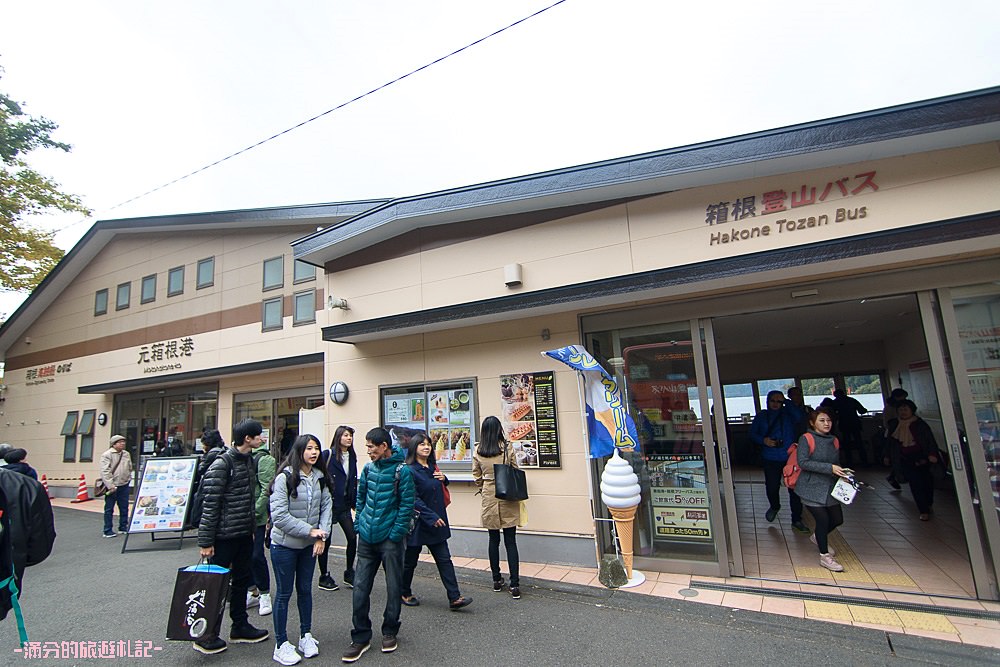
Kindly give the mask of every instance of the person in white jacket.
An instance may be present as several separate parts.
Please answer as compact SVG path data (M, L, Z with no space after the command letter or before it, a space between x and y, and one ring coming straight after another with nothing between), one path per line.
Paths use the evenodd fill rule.
M323 552L331 529L333 512L332 489L321 456L321 444L315 436L306 434L297 437L278 469L270 490L270 513L272 525L270 551L276 586L273 615L276 644L272 659L283 665L294 665L301 661L301 657L313 657L319 653L318 643L311 633L312 607L312 579L316 564L316 556ZM286 627L288 611L293 585L295 589L300 622L300 638L296 649L288 640Z
M114 538L119 534L113 531L113 513L116 504L119 511L119 531L123 532L127 531L128 517L128 506L130 494L130 485L133 474L133 466L131 456L126 450L126 437L119 435L113 435L110 440L110 448L103 453L100 458L100 472L101 478L107 489L105 497L103 536L107 538Z

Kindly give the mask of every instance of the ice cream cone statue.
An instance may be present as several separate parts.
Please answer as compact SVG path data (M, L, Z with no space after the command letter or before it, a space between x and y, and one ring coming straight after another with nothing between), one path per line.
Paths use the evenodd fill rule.
M633 578L633 528L635 515L641 500L641 489L638 478L629 462L622 457L617 447L612 456L607 462L601 478L600 488L602 500L609 510L614 520L626 573L630 580Z

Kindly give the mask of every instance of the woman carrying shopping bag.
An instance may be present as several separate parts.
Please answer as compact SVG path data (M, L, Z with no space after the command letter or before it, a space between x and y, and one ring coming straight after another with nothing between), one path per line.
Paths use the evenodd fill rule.
M322 459L320 442L315 436L306 434L296 438L283 461L271 486L270 507L272 524L271 541L271 558L275 576L276 590L273 612L276 644L272 659L283 665L294 665L301 661L301 656L313 657L319 654L318 643L311 633L312 601L312 579L317 555L323 552L332 524L332 495ZM300 622L300 635L298 650L288 641L286 628L288 611L293 585L295 589Z

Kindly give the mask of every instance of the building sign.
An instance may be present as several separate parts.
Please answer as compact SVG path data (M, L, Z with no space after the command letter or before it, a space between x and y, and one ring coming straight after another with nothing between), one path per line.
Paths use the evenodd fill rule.
M143 373L154 373L173 370L178 370L182 368L181 357L192 357L194 349L194 342L192 337L179 338L141 346L138 351L138 359L136 363L144 366Z
M735 244L755 238L809 231L841 223L866 219L870 215L869 206L850 206L850 198L868 192L877 192L879 187L875 181L877 171L870 171L821 183L808 183L789 191L781 189L764 192L759 195L759 211L757 194L741 195L727 201L709 203L705 209L705 223L713 228L709 236L709 246ZM716 230L715 226L744 223L731 229ZM828 207L808 209L828 202Z
M31 386L55 382L56 376L71 372L72 362L61 364L51 364L40 367L27 369L25 376L25 386Z
M512 444L517 463L521 468L558 468L561 464L556 428L556 413L554 393L554 372L547 372L500 375L501 393L501 421L507 438Z

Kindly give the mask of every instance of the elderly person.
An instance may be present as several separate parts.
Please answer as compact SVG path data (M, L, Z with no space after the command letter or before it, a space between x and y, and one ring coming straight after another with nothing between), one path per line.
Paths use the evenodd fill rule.
M133 467L130 454L126 451L126 437L119 435L113 435L110 440L110 447L100 456L100 476L108 490L105 496L104 521L103 536L107 538L116 538L118 534L113 529L113 514L116 503L119 511L119 531L123 532L127 531L128 515L128 505L130 493L130 485L133 474Z

